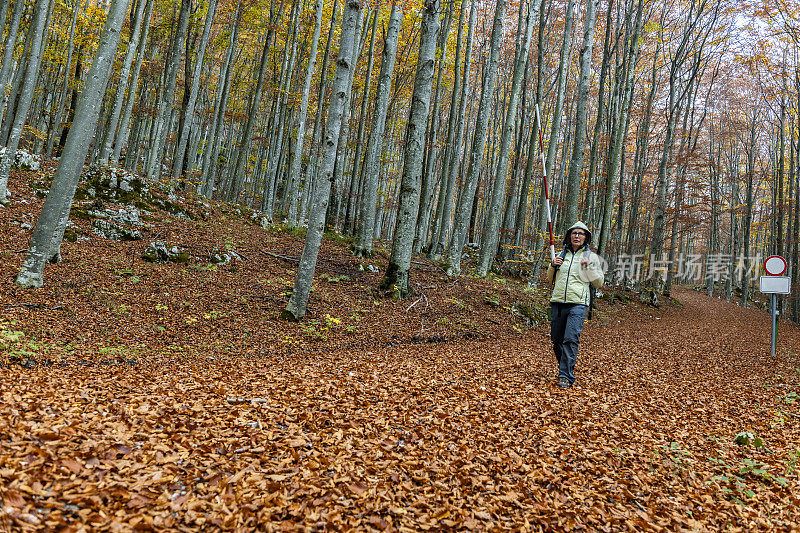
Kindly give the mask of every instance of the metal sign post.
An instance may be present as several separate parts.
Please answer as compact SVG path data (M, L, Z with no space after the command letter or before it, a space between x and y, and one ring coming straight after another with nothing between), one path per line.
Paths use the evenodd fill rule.
M771 354L774 358L776 354L778 305L777 294L789 294L791 289L791 277L781 275L786 271L787 264L784 258L780 256L774 255L766 258L764 265L764 269L768 275L760 277L760 292L770 295L770 310L772 326L771 341Z
M771 356L774 357L776 356L777 333L777 318L778 314L777 303L777 295L773 293L771 296L771 311L772 319L771 342Z

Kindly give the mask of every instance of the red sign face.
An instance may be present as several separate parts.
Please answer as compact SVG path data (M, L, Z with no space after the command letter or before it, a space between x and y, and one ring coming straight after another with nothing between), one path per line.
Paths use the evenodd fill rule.
M782 257L777 255L773 255L766 258L763 265L765 270L768 275L775 276L779 276L783 274L786 270L787 266L787 261Z

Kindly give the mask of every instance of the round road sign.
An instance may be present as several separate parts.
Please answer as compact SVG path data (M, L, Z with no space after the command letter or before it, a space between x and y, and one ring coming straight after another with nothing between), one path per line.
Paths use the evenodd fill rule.
M763 265L765 270L768 275L775 276L779 276L783 274L786 270L787 266L787 261L782 257L777 255L773 255L766 258Z

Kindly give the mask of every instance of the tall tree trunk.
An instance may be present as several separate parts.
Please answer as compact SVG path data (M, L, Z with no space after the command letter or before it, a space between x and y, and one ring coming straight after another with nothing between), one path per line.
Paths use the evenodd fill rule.
M26 2L22 0L14 0L14 9L5 42L2 63L0 67L0 88L1 94L0 115L2 115L2 110L8 101L6 94L11 78L14 50L16 46L19 27L25 7Z
M294 154L289 174L289 181L287 185L287 196L288 200L287 213L287 220L290 227L298 226L298 210L300 191L300 181L306 131L306 123L311 85L316 67L316 57L321 30L323 6L323 0L317 0L315 8L315 24L303 88L300 111L298 117L298 127L295 142ZM322 108L322 102L318 100L318 106Z
M325 128L324 118L326 106L324 105L326 93L329 83L327 79L330 54L336 26L336 18L338 7L338 0L334 0L326 43L321 70L320 81L317 94L317 110L314 123L311 149L308 167L311 171L304 183L298 217L298 222L306 218L309 204L315 187L315 182L321 166L319 162L322 146L322 135Z
M520 4L520 13L517 34L521 39L517 45L508 106L501 137L496 170L494 176L494 183L484 225L484 236L481 243L480 255L476 269L476 275L482 277L486 276L497 251L498 231L500 224L500 209L504 202L504 195L507 178L510 147L517 115L517 110L521 86L534 26L534 16L538 13L542 0L530 0L525 11ZM525 26L523 31L523 20Z
M435 221L434 235L429 252L429 257L434 260L440 261L445 250L452 208L455 185L455 179L458 173L460 159L467 100L466 91L469 86L469 80L476 13L475 2L471 0L462 0L457 39L453 78L454 82L450 106L445 154L441 169L439 197ZM465 57L462 76L461 71L461 57L463 46L463 18L468 3L470 7L470 15Z
M131 92L136 88L129 85L128 80L140 37L143 24L144 9L147 3L145 0L138 0L134 21L126 53L120 73L111 113L98 158L99 165L107 165L112 149L119 123L120 116L125 97L126 88L130 87Z
M322 240L327 209L329 200L337 147L349 78L354 67L353 60L357 28L357 21L361 16L361 0L346 0L343 14L339 50L329 107L320 177L316 182L305 243L296 275L293 292L282 316L289 320L299 320L305 316L318 255Z
M540 165L544 168L545 162L542 156L543 148L541 144L541 129L540 118L537 116L530 134L527 159L524 171L520 197L516 212L514 244L518 246L522 245L527 216L528 200L534 169ZM536 64L537 68L535 98L534 105L538 107L542 101L545 42L545 30L547 22L549 8L544 10L544 1L539 12L539 21ZM533 205L533 215L532 227L538 229L546 218L546 212L547 206L545 202L544 188L540 187L537 196L538 202ZM538 287L540 267L545 255L535 253L528 282L528 286L532 288ZM543 231L536 231L530 248L536 252L541 249Z
M642 182L647 164L651 122L653 106L658 86L657 77L659 70L659 62L660 48L658 45L653 60L650 89L646 101L644 115L640 121L633 164L634 183L632 189L633 198L632 198L625 242L625 249L628 256L632 255L638 227L638 219L640 208Z
M377 29L378 9L375 9L371 30L370 45L368 56L368 61L359 116L359 126L356 141L356 149L353 161L350 183L350 189L347 200L347 207L343 224L344 233L352 235L354 231L356 205L359 200L358 192L361 188L361 161L364 143L366 117L374 60L374 53Z
M345 189L343 176L348 158L348 142L350 135L350 120L353 106L352 95L352 90L355 78L355 72L360 57L362 36L366 13L359 18L357 25L356 38L354 44L355 48L353 58L353 70L350 76L345 105L343 112L340 134L337 151L337 159L334 169L334 173L326 225L331 228L338 228L342 205L345 200Z
M743 225L744 232L741 253L744 263L744 267L741 280L742 284L742 290L741 307L747 307L749 299L749 281L747 278L747 273L751 265L750 250L751 231L753 223L754 193L755 166L757 149L756 142L756 135L759 122L759 115L757 111L753 111L751 120L749 126L749 140L746 147L747 159L747 184L745 202L745 215Z
M136 98L139 77L143 61L148 51L147 42L149 32L151 16L154 4L154 0L147 0L144 17L142 21L144 26L142 32L136 51L136 60L130 82L128 94L123 109L118 131L114 143L114 149L109 162L113 165L117 165L121 158L122 150L127 147L130 130L131 115ZM128 166L128 162L126 157L126 166Z
M375 215L377 203L379 183L378 179L380 167L379 157L384 141L384 135L387 112L391 92L392 80L397 52L399 34L403 19L403 6L398 2L394 2L384 40L381 66L378 81L372 127L365 154L364 169L364 193L361 199L361 218L359 222L356 241L353 247L353 254L359 257L371 257L372 253L373 235L375 231Z
M228 49L220 74L220 83L214 109L212 126L209 135L210 145L206 145L204 152L203 167L203 177L198 188L198 193L212 199L215 186L215 180L218 166L217 161L222 124L224 119L227 103L233 66L233 59L235 54L243 8L242 1L238 0L236 11L234 15L235 22L231 32Z
M583 39L580 57L580 72L578 81L576 109L572 155L570 160L567 180L566 211L565 215L562 219L562 227L565 229L577 220L580 196L582 169L585 153L590 73L591 69L594 33L597 11L598 0L587 0L587 6L583 31Z
M419 209L415 226L415 235L413 247L413 251L418 253L428 245L429 222L431 210L435 202L433 173L437 157L437 139L439 135L439 105L441 94L447 45L449 37L453 11L455 2L451 0L445 19L444 27L440 30L437 55L436 89L433 98L433 104L428 123L426 136L428 140L425 146L420 194Z
M57 107L52 129L48 133L48 137L45 149L45 157L51 157L58 131L60 127L65 103L68 92L74 43L78 16L80 9L80 4L79 0L74 0L73 13L70 26L67 48L67 55L64 70L64 80L55 103Z
M427 0L424 7L420 37L419 52L410 112L406 133L403 171L397 217L393 238L392 250L386 272L380 284L381 289L401 298L413 293L410 278L410 266L417 214L419 207L422 166L425 143L425 134L430 105L435 66L437 37L439 29L439 0Z
M453 230L446 259L447 265L447 275L452 276L458 276L461 271L461 257L471 215L484 155L484 151L498 67L499 46L503 28L503 24L508 4L506 0L497 0L492 32L490 40L489 60L486 67L471 151L469 155L469 165L464 186L457 206Z
M24 128L34 94L35 86L43 53L43 39L49 4L49 0L37 0L29 31L31 35L29 54L24 65L24 73L20 96L15 114L11 115L11 108L9 108L6 118L11 127L3 156L0 159L0 205L7 205L7 185L11 167L15 159L16 153Z
M551 189L556 182L553 172L554 163L559 146L559 134L562 123L567 82L567 69L570 62L571 51L570 43L575 14L575 0L568 0L565 14L564 31L561 47L559 64L556 83L557 87L556 101L553 109L547 155L545 165L545 174L549 177ZM558 221L560 228L561 222L556 219L554 225Z
M150 156L146 173L148 179L153 179L161 175L161 167L168 129L170 116L173 109L175 89L183 45L186 36L191 6L191 0L182 0L177 22L177 27L165 67L166 73L164 89L159 104L159 113L156 125L156 131L154 143L150 148Z
M248 158L253 129L258 113L264 83L268 54L276 25L281 13L279 11L277 21L275 17L274 4L271 4L271 9L268 27L257 75L257 82L250 99L250 105L244 130L241 137L240 148L236 162L231 187L227 192L227 202L237 202L245 176L245 165Z
M32 234L26 257L16 281L22 287L41 287L43 282L43 272L45 264L59 246L72 201L100 111L102 97L105 92L119 41L120 33L128 5L128 0L111 0L109 11L103 30L99 45L77 108L76 117L54 176L52 185Z
M622 97L619 108L619 114L616 123L616 130L612 130L612 136L610 144L606 177L606 193L603 205L603 213L597 251L601 255L605 252L611 230L611 221L614 205L614 195L620 176L621 157L625 138L628 128L630 107L632 102L636 67L639 56L639 38L643 17L643 0L639 0L635 19L627 37L628 51L625 55L621 88ZM619 216L624 215L621 211Z
M590 145L590 152L587 182L591 184L595 181L595 177L597 165L597 159L599 151L600 135L605 124L606 110L606 100L605 87L609 72L612 54L617 51L618 38L614 39L613 50L611 40L612 29L614 25L612 15L614 4L614 0L609 0L607 8L606 24L603 49L603 57L600 72L600 76L598 88L597 107L597 112L592 141Z
M213 22L217 4L217 0L209 0L204 26L203 33L199 45L192 75L192 82L185 108L185 115L183 119L184 126L184 130L179 133L175 152L172 177L174 182L180 180L184 171L184 159L189 138L189 132L194 121L195 107L199 90L200 81L205 61L205 55L209 40L211 27Z

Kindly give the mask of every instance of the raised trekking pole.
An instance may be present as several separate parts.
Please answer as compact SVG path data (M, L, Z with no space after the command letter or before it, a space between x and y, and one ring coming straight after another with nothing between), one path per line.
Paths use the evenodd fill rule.
M543 180L543 186L547 217L547 223L550 242L549 243L551 255L551 260L555 260L555 243L553 231L549 191L549 187L547 173L545 156L543 142L542 129L541 125L539 104L537 101L536 106L536 115L541 162L542 162Z

